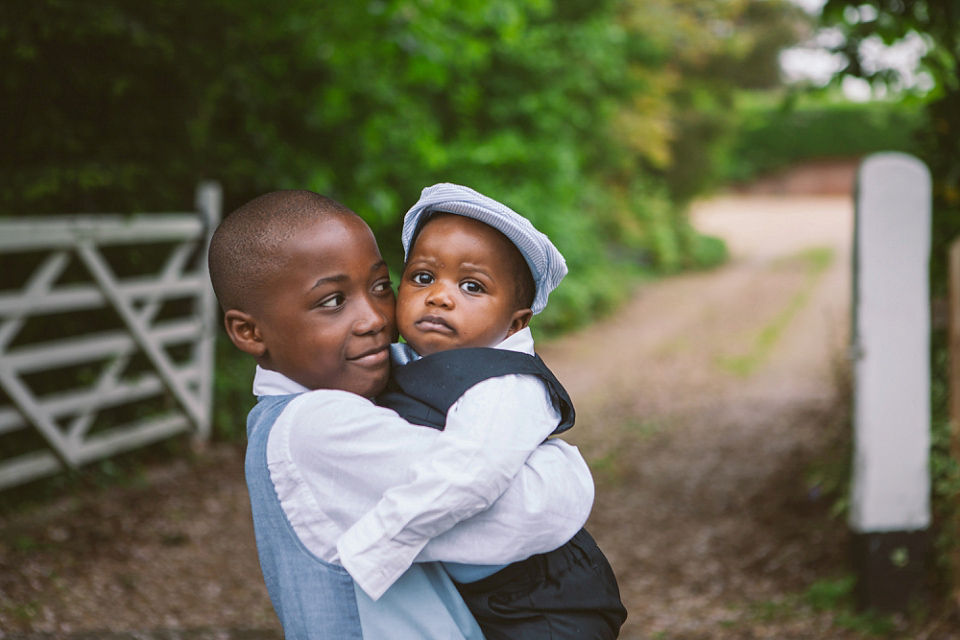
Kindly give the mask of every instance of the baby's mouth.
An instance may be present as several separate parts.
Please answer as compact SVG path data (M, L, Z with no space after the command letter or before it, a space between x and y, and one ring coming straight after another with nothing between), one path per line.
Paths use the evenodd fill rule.
M415 326L422 331L431 331L450 334L456 330L442 317L429 315L431 316L424 316L415 322Z

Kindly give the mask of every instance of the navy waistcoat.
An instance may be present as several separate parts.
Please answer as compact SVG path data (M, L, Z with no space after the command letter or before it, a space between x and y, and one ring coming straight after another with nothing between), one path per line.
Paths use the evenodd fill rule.
M486 379L511 374L534 375L542 380L561 415L560 424L551 435L557 435L571 428L576 420L572 401L559 381L538 356L496 348L464 348L439 352L393 368L389 385L376 399L377 404L393 409L408 422L443 430L448 410L469 388Z

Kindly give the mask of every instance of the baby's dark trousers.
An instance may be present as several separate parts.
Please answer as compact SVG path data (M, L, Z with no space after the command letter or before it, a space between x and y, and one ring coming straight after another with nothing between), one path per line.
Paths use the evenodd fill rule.
M617 638L627 613L621 602L617 583L611 567L593 539L584 528L556 551L537 555L509 566L488 577L475 582L457 585L458 589L481 628L486 640L604 640Z

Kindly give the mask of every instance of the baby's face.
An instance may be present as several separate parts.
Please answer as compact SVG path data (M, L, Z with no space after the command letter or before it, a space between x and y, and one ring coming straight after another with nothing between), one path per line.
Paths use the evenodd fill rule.
M284 247L286 261L269 282L270 295L258 317L258 327L265 350L258 360L262 366L279 372L310 389L341 389L369 397L382 390L389 377L388 345L395 337L394 310L395 301L387 269L371 231L361 219L353 216L339 216L317 222L311 229L288 240Z
M415 240L399 286L397 309L397 323L400 333L418 354L424 355L455 348L494 346L510 335L526 326L530 310L516 308L516 285L511 267L515 262L509 252L517 250L506 237L492 227L471 218L449 214L438 214L427 223Z

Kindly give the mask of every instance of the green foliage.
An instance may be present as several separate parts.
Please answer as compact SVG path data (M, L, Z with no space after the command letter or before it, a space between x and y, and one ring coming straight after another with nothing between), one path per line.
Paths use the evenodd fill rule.
M350 3L309 0L124 1L11 0L0 4L0 56L4 61L0 100L0 133L6 148L0 159L0 215L184 210L199 179L221 182L227 211L262 193L280 188L310 188L345 202L371 224L391 265L400 265L399 229L402 216L426 185L443 181L464 183L514 207L550 236L566 256L571 273L537 322L542 332L562 331L589 321L624 300L637 273L714 265L726 255L718 240L700 238L685 220L685 204L712 182L715 146L730 126L734 85L768 86L778 48L794 43L802 30L802 13L786 0L747 0L730 4L704 0L606 0L599 2L552 2L548 0L374 0ZM249 403L248 383L228 344L218 354L217 429L222 438L242 432L241 410Z
M860 612L849 609L837 614L834 620L836 626L870 636L879 637L890 637L898 630L895 622L890 616L881 614L871 610Z
M816 581L800 594L750 602L744 619L726 621L723 625L735 630L742 630L746 636L760 623L779 622L800 619L815 614L827 614L832 620L833 633L827 633L825 628L823 637L834 637L837 633L850 636L842 630L851 631L858 637L889 637L899 629L893 617L879 614L873 611L856 611L853 594L855 583L855 577L848 575L835 578L825 578Z
M931 268L931 284L934 295L943 295L946 283L946 253L949 242L960 234L960 110L960 76L957 71L960 60L960 6L953 0L913 0L909 2L888 2L880 0L829 0L824 8L824 23L842 28L847 40L837 48L848 60L844 73L866 78L877 83L897 83L896 73L884 69L876 70L864 64L860 56L860 44L871 38L878 38L889 44L913 32L922 35L929 48L922 61L923 68L934 81L934 88L925 106L927 116L920 133L919 155L931 170L934 188L933 242ZM875 10L876 18L867 20L861 10L864 4Z
M725 242L721 239L713 236L698 234L694 234L692 238L691 257L696 268L705 269L709 269L718 266L726 261L728 257L728 251Z
M736 129L720 168L725 181L744 182L760 174L784 168L793 163L813 159L855 157L882 151L899 151L916 154L919 150L918 134L925 125L924 113L918 104L879 101L862 103L810 97L802 100L793 95L782 99L773 94L742 96Z
M932 296L944 296L947 284L947 255L951 242L960 236L960 88L955 88L930 103L927 109L929 123L921 138L921 157L927 164L933 177L933 208L931 262L931 282Z
M667 20L683 44L675 49L675 63L680 72L672 94L673 128L670 144L670 163L663 168L663 174L674 200L687 202L698 195L717 186L724 177L718 173L719 152L736 125L735 97L740 89L769 89L779 86L778 51L803 39L810 26L808 16L793 3L782 0L719 3L712 0L688 0L684 11ZM634 3L660 8L661 3L648 1ZM703 29L703 25L710 25L708 32Z
M937 527L936 547L941 570L956 584L960 581L960 575L955 575L960 568L955 559L960 555L960 539L957 534L960 526L960 516L957 512L957 506L960 502L960 461L953 457L951 450L952 435L949 417L949 390L948 386L949 372L947 337L942 330L932 335L932 366L931 399L932 421L930 466L934 516Z
M839 578L819 580L810 586L804 594L804 600L817 612L829 611L834 613L834 624L838 627L858 632L870 636L885 637L891 635L897 628L892 618L872 611L856 612L854 606L853 592L855 581L854 576L844 576Z
M845 576L837 579L826 579L820 580L811 585L804 594L804 599L816 612L834 610L852 603L852 596L855 580L854 576Z
M215 430L214 436L223 441L239 440L245 437L246 429L246 416L255 403L255 399L251 392L254 373L254 363L252 358L236 349L226 335L219 335L216 346L216 374L214 378L214 393L213 422Z
M906 1L874 0L827 0L823 10L824 24L840 26L847 38L836 47L837 52L843 54L847 64L841 73L857 76L884 83L897 82L897 72L877 68L865 63L862 57L862 44L867 40L876 38L889 45L910 33L925 35L929 48L922 65L932 76L938 90L944 92L959 90L956 62L960 56L960 8L954 0L910 0Z

